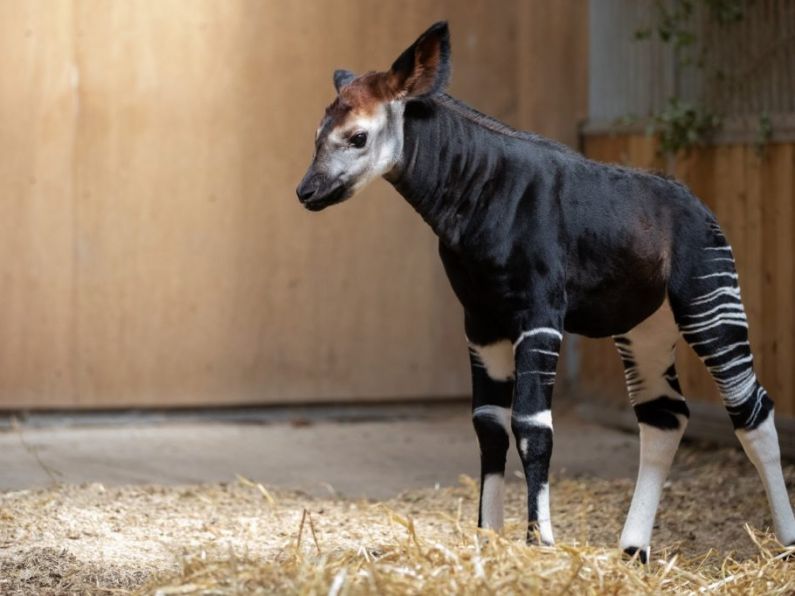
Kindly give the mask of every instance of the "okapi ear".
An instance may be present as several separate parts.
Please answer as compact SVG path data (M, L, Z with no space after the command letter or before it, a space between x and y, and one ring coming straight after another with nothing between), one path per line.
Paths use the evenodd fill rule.
M338 69L334 71L333 78L334 85L337 92L339 93L340 89L349 83L357 77L353 72L343 69Z
M434 94L444 89L448 82L450 75L450 45L448 24L445 20L434 24L398 57L387 74L389 86L398 97L411 97L416 98Z

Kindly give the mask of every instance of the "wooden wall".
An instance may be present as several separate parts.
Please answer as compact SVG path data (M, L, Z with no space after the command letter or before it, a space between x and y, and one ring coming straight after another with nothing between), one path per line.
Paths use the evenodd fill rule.
M715 213L731 244L736 259L742 294L749 320L750 336L758 376L776 402L777 412L795 416L795 368L792 362L795 346L795 319L793 296L795 288L795 208L795 143L769 144L761 158L752 144L720 145L696 151L675 163L674 174L685 182ZM582 388L587 393L595 393L619 403L627 402L621 366L611 340L584 340L582 344ZM644 135L591 135L586 138L585 145L588 156L603 161L662 169L665 165L657 158L653 141ZM677 365L685 393L689 399L720 403L716 390L704 367L686 344L679 342Z
M432 233L390 187L381 181L347 204L316 215L300 208L293 191L310 159L314 128L332 96L331 72L338 66L364 71L385 66L433 20L449 18L453 35L454 93L494 116L573 142L584 102L572 98L572 89L585 90L584 2L507 1L496 7L492 2L339 0L333 2L177 0L110 2L103 0L7 0L0 8L0 408L165 406L453 396L469 393L469 382L460 311L442 274Z

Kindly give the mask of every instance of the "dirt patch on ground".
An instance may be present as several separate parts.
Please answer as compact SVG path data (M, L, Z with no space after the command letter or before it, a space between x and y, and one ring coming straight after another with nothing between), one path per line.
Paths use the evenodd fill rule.
M362 593L536 591L565 588L577 592L695 591L789 593L795 590L795 564L776 559L783 553L765 534L770 521L762 485L742 454L732 450L713 451L684 448L678 457L677 473L665 490L654 541L653 562L647 569L622 562L615 547L632 492L631 481L585 478L552 480L553 523L559 547L527 548L523 545L524 487L517 479L508 484L505 535L485 537L475 532L477 485L465 477L459 487L408 492L388 501L376 502L312 498L296 492L274 491L243 479L235 483L175 487L145 486L108 488L98 484L0 493L0 593L108 592L122 590L169 593L303 592ZM786 467L788 482L795 480L795 466Z

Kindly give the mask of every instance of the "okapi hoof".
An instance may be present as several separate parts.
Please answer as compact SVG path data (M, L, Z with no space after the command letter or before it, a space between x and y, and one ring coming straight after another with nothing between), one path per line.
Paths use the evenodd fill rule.
M541 546L550 547L555 545L554 540L550 541L542 538L540 532L537 527L530 527L526 535L526 546Z
M643 564L648 564L650 557L650 547L641 548L632 546L624 549L623 550L624 555L630 560L635 558Z
M525 544L529 547L551 547L555 546L555 543L541 540L535 538L531 539L527 539Z

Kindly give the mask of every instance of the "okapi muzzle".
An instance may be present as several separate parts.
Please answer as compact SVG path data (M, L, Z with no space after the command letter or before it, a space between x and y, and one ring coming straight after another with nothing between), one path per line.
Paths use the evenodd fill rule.
M640 430L640 465L634 494L619 543L625 552L648 562L652 528L665 481L690 414L675 370L675 347L681 337L695 350L715 380L739 440L760 476L770 504L776 537L785 545L795 543L795 522L782 471L772 400L756 377L732 249L711 211L682 184L658 174L594 162L553 141L514 129L471 108L444 93L451 67L447 23L436 23L396 59L389 70L358 76L339 70L333 76L338 96L325 112L316 135L313 163L297 190L304 206L315 211L345 199L381 175L411 204L439 237L439 253L448 278L463 308L472 374L472 418L482 457L479 526L499 530L503 524L504 476L507 450L512 436L520 454L527 486L528 539L553 544L548 475L553 441L551 402L564 332L613 338L624 365L627 388Z
M314 170L311 166L297 188L296 193L301 203L310 211L319 211L334 204L341 202L350 197L352 193L349 188L338 180L330 179L328 175Z

